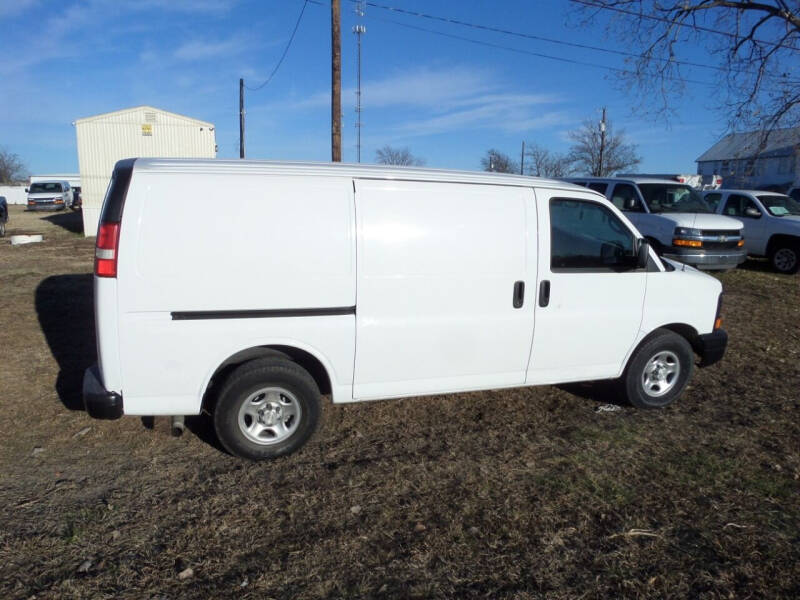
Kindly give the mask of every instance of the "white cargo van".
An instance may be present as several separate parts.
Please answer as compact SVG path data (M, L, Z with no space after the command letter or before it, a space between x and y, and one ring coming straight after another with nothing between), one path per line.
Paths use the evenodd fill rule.
M85 373L83 396L88 413L101 419L130 415L189 415L210 411L221 443L234 455L256 459L289 453L304 443L318 424L320 394L330 394L333 403L589 380L619 379L621 394L637 407L665 407L683 391L699 354L701 367L722 358L728 337L720 327L721 284L693 268L662 262L622 213L597 192L565 183L519 176L369 166L208 160L131 159L117 163L103 206L96 247L95 298L99 364Z

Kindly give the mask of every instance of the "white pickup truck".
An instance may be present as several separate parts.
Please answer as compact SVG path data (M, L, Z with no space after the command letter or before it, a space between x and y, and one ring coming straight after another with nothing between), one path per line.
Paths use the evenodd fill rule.
M739 220L715 214L702 198L702 193L687 185L667 180L632 176L624 178L615 177L605 178L588 177L567 179L567 181L581 185L604 194L616 207L620 209L662 256L706 270L727 270L735 267L746 259L742 232L743 224Z
M741 220L744 226L745 248L749 255L768 257L774 269L779 272L789 274L796 273L800 268L800 202L787 195L772 192L748 190L718 190L705 192L705 201L720 214L732 216Z

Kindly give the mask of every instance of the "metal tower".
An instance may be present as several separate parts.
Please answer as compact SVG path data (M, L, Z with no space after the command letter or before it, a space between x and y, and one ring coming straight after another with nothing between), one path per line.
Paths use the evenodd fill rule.
M357 119L355 124L357 136L357 162L360 163L361 159L361 129L362 125L361 118L361 37L366 31L366 26L359 24L353 26L352 32L356 34L357 38L358 57L357 68L356 108L355 109ZM364 16L365 3L361 0L356 3L355 13L359 19Z

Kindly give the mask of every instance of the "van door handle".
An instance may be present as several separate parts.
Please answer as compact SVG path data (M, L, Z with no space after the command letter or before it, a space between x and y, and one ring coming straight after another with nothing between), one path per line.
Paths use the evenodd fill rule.
M525 285L523 281L518 281L514 283L513 300L513 308L522 308L524 301L524 295Z
M540 282L539 291L539 304L542 308L548 306L550 298L550 280L544 280Z

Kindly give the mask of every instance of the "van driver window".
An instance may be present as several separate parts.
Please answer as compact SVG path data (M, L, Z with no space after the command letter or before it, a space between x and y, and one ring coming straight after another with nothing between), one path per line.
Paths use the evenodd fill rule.
M634 235L612 212L598 203L569 199L551 199L550 204L551 236L551 267L552 271L563 270L575 271L586 270L595 271L599 270L618 271L633 268L636 264Z

